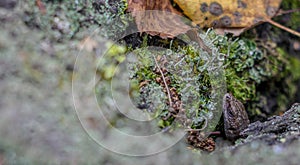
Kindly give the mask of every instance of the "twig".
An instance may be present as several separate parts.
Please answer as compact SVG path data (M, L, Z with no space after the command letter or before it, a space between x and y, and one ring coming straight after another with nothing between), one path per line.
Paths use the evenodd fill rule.
M186 59L183 57L180 58L182 59L173 66L176 66L184 60Z
M168 96L170 107L172 107L172 101L169 89L166 81L163 73L159 66L157 61L153 54L150 54L153 56L156 66L159 70L161 74L162 78L166 88Z
M266 21L273 25L286 31L299 37L300 37L300 33L294 30L288 28L270 19L266 19Z
M286 10L281 10L274 16L280 16L286 14L297 12L299 12L300 10L300 8L296 9Z

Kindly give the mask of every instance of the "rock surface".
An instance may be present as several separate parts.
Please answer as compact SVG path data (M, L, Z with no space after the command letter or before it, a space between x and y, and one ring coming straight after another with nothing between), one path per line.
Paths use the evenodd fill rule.
M281 116L276 116L268 118L268 120L264 122L260 122L258 121L250 124L247 129L244 130L241 134L244 136L248 136L246 140L245 138L245 143L247 143L257 141L262 141L267 144L271 145L284 144L286 145L292 142L300 137L300 105L299 103L295 103L292 107Z

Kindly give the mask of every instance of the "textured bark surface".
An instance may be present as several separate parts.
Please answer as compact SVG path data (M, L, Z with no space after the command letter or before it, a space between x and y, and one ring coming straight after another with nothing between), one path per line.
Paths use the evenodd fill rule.
M267 144L271 145L278 144L286 144L290 143L294 140L298 139L300 136L300 105L299 103L295 103L292 107L281 116L275 116L270 118L266 121L264 122L260 122L258 121L250 124L241 134L241 135L245 136L249 136L243 141L246 143L258 141L262 141Z

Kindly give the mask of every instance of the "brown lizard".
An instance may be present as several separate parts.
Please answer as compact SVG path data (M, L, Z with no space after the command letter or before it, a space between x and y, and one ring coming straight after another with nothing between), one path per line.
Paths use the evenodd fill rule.
M248 118L247 112L246 112L245 108L241 102L235 98L232 94L228 93L224 95L223 100L223 107L224 125L224 129L226 137L230 140L234 140L240 137L240 132L247 128L250 122Z

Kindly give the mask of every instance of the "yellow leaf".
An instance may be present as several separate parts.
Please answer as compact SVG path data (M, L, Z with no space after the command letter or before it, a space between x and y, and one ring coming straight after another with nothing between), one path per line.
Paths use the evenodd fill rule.
M194 22L202 27L227 28L245 28L254 26L259 23L264 22L273 17L277 12L279 8L280 4L282 0L255 0L257 1L249 0L174 0L183 11L186 16L187 16Z

